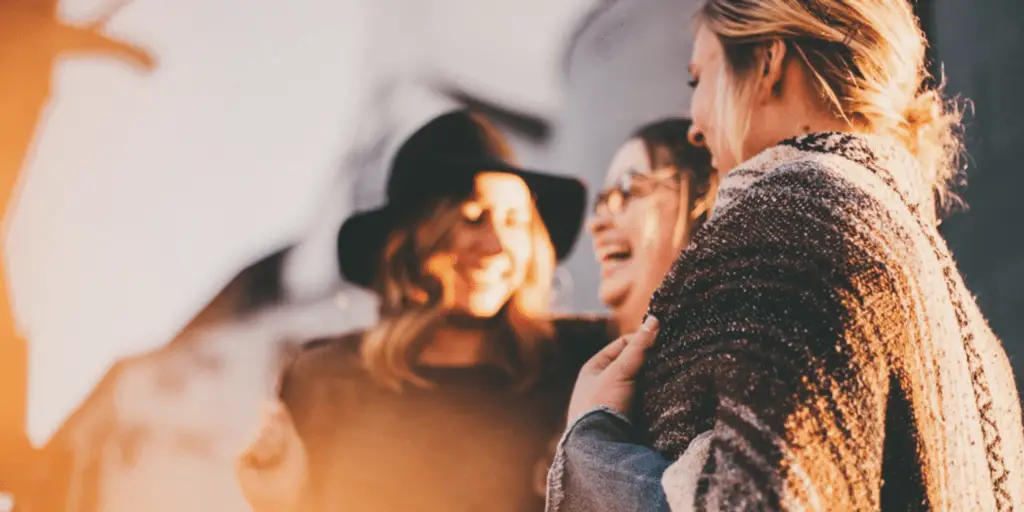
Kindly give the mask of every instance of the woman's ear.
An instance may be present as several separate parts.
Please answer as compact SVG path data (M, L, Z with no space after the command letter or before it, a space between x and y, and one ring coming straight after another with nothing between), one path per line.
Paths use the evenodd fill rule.
M776 39L769 43L764 52L763 64L759 90L758 89L759 96L762 101L767 101L780 95L782 90L785 60L787 51L787 46L782 40Z

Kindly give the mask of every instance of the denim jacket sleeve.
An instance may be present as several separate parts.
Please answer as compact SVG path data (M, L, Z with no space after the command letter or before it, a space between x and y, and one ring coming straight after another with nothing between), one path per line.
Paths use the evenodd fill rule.
M663 474L670 464L657 452L649 448L632 442L632 425L628 419L607 408L598 407L582 415L569 426L559 443L548 477L546 512L665 511L669 509L662 483Z

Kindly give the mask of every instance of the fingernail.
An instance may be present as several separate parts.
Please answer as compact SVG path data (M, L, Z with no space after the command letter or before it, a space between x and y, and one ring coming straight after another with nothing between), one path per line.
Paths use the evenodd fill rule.
M651 315L648 315L645 319L642 326L643 329L649 332L654 332L658 327L658 319Z

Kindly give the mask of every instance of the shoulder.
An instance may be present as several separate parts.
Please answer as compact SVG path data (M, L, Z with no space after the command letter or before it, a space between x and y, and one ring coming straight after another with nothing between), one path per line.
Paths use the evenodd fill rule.
M762 154L730 173L723 183L724 202L717 203L711 219L696 235L691 245L676 262L652 302L656 314L667 315L666 307L675 311L682 294L693 299L708 298L717 291L740 289L755 291L750 287L810 290L849 288L853 282L876 281L880 277L904 266L907 250L903 245L909 224L898 210L883 200L884 192L871 189L878 186L869 169L838 155L806 151L793 147L780 146ZM760 294L743 295L742 304L754 307Z
M855 206L864 206L866 201L871 201L873 196L869 191L867 181L872 172L862 166L835 155L803 153L799 157L780 163L754 181L750 187L752 193L759 196L797 202L797 204L816 205L841 212L852 213L856 212ZM785 201L772 201L762 207L786 207Z
M367 332L360 330L336 336L316 338L307 341L302 344L299 350L299 357L316 358L319 356L340 357L347 357L357 355L364 336Z
M820 208L839 212L850 210L855 204L867 199L867 194L854 180L857 174L870 172L835 155L809 153L790 147L781 146L756 157L742 167L730 172L723 181L718 202L715 207L711 221L729 214L734 216L755 211L794 210L793 206Z
M920 184L918 164L909 154L885 141L866 136L824 133L810 135L786 141L759 154L728 174L723 181L711 220L724 217L785 215L788 219L817 224L820 228L843 229L870 228L865 231L881 232L892 229L912 229L921 220L934 219L928 209L933 207L930 189ZM805 229L805 226L775 223L777 229Z
M359 374L361 367L359 356L361 343L365 332L359 331L339 336L309 340L298 347L283 371L280 394L288 394L290 387L302 386L303 382L310 382L332 377L336 378L341 377L351 378Z
M728 254L732 251L763 251L760 256L768 256L772 250L829 259L842 258L847 260L854 252L864 263L894 252L882 249L882 244L893 244L912 224L912 217L886 196L891 192L868 169L841 156L803 151L796 148L780 147L730 174L723 184L722 201L716 205L711 219L695 240L696 252Z

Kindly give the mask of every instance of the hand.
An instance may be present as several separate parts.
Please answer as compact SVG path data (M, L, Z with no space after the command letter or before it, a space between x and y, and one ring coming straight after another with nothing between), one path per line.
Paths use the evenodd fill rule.
M257 437L236 459L236 475L243 495L256 512L273 512L297 510L304 490L308 460L304 446L287 410L281 402L276 401L265 404L261 412L261 423Z
M604 406L627 417L630 412L635 386L634 377L644 361L644 353L653 343L658 331L658 321L650 315L637 332L620 337L612 342L594 356L582 367L573 392L569 408L569 420L572 421L595 407Z

